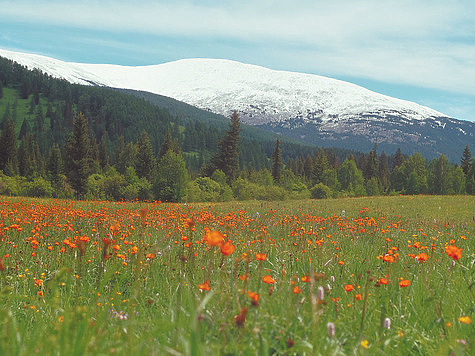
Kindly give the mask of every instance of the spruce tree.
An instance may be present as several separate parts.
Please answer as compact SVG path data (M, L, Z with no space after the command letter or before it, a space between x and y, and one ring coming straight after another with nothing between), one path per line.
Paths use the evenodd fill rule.
M282 170L283 169L282 154L280 146L280 141L278 137L276 141L275 149L272 155L272 175L275 183L279 184L281 180Z
M89 129L87 120L82 113L74 117L73 127L73 131L67 141L65 148L66 157L65 164L66 173L69 181L79 197L83 197L87 189L87 179L92 170L92 163L91 140L89 136Z
M466 176L470 168L471 160L471 152L469 147L468 144L465 147L461 160L461 168Z
M173 139L171 134L170 129L168 129L163 142L160 148L159 155L158 154L159 159L160 159L170 150L179 155L181 155L181 150L179 144Z
M13 175L17 174L18 170L17 149L17 143L15 129L13 123L9 120L8 120L0 138L0 170L2 170L8 175Z
M136 161L136 173L140 178L145 177L149 182L151 181L153 172L156 164L155 157L150 139L147 133L143 131L137 143L138 151Z
M3 98L3 83L1 79L0 82L0 99Z
M393 166L392 168L393 170L396 168L400 167L404 161L404 156L403 156L401 151L400 148L398 148L394 158Z
M106 132L101 136L101 140L99 144L99 150L98 157L100 165L100 166L103 170L109 163L109 157L108 155L106 142L107 132Z
M47 165L48 177L52 184L55 189L60 189L62 184L63 164L60 150L57 144L54 143L49 155Z
M231 117L231 121L229 129L221 139L218 146L219 148L217 154L211 159L211 169L209 173L212 174L217 169L222 170L226 175L229 184L238 176L239 170L239 153L240 131L240 119L237 111L234 111Z

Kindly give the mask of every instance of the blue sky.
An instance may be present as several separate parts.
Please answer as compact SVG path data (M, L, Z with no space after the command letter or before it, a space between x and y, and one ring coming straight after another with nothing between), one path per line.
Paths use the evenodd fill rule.
M331 1L327 0L246 0L156 1L144 0L136 3L128 1L66 1L0 0L0 48L40 54L75 62L138 65L156 64L178 59L199 57L231 59L278 69L318 74L349 81L381 93L423 104L456 118L475 121L475 2L451 0L380 0L376 1L360 0Z

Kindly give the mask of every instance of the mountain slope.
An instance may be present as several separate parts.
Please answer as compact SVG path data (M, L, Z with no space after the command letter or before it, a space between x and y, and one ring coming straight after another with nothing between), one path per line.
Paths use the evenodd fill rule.
M170 97L209 111L227 116L234 110L238 110L243 122L303 140L314 144L368 150L376 143L382 148L393 152L398 146L408 153L419 151L429 158L445 153L453 160L457 160L464 145L468 143L474 149L475 123L457 120L429 108L410 102L379 94L353 84L321 76L273 70L257 66L227 60L209 59L187 59L153 66L131 67L113 65L68 63L45 57L0 50L0 55L16 61L30 68L37 68L51 75L62 78L74 83L106 86L146 91Z

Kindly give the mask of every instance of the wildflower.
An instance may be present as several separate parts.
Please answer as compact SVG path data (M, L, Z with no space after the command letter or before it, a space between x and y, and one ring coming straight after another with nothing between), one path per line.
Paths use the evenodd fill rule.
M411 282L409 280L405 279L401 280L399 283L399 285L402 289L402 287L406 287L410 286Z
M302 290L297 286L296 285L293 289L293 293L296 294L298 294L302 292Z
M39 295L37 296L43 297L44 296L44 292L40 290L40 292L39 290L37 294Z
M390 282L385 278L380 278L378 281L379 284L382 285L386 285Z
M267 254L261 253L257 253L256 256L256 260L261 261L263 261L267 259Z
M221 253L225 256L228 256L234 252L235 248L236 247L229 242L225 242L227 243L222 244L220 248L221 249Z
M207 230L205 236L205 240L207 245L210 246L219 246L222 242L224 238L223 234L215 230L211 231Z
M211 281L207 280L202 284L198 284L198 288L201 290L204 290L209 291L210 289L209 282Z
M390 329L391 322L390 318L385 318L384 320L383 327L386 329Z
M335 327L334 323L330 322L327 323L327 328L328 336L331 338L335 336Z
M362 347L366 348L367 350L369 347L369 341L367 340L362 340L360 343Z
M363 294L360 293L356 294L354 298L359 301L363 300L362 299L362 295Z
M450 257L455 261L456 261L461 258L462 254L462 249L459 248L454 245L449 245L451 246L446 246L445 249L446 254Z
M470 316L463 316L458 318L458 321L464 323L468 325L472 323L472 318L471 320Z
M428 260L428 255L426 253L422 252L423 253L419 253L416 257L416 261L419 262L423 262Z
M275 283L275 279L271 278L273 277L269 275L267 275L262 278L263 282L269 284L273 284Z
M301 280L303 282L310 282L310 277L306 275L302 277Z
M236 325L239 327L242 327L244 324L248 310L248 309L244 307L244 308L241 309L238 314L234 317Z
M248 291L248 294L249 296L252 300L252 304L256 306L257 306L257 305L258 300L259 302L260 296L259 294L254 292Z
M152 253L150 253L146 255L146 258L151 260L152 259L156 258L154 257L156 256Z
M344 286L344 290L347 292L348 292L352 291L354 287L352 286L354 285L348 284Z

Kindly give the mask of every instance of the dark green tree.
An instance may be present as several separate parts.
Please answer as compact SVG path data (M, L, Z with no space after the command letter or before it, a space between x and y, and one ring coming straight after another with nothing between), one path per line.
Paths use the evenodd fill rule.
M0 82L0 99L3 98L3 83L1 79Z
M365 179L368 180L374 177L378 177L379 175L379 159L377 153L377 146L375 145L374 147L369 153L366 159L365 165L363 168L363 174Z
M451 182L451 175L449 163L447 158L443 153L438 158L431 161L428 167L428 181L431 194L443 195L450 194Z
M313 163L312 176L311 175L312 183L314 185L321 182L322 180L323 172L328 169L330 168L325 150L323 148L316 152Z
M9 120L8 120L2 133L0 137L0 170L3 170L5 174L9 175L13 175L17 174L18 170L17 149L17 143L15 129L13 123Z
M137 143L138 150L136 160L136 172L139 177L145 177L150 183L156 164L155 157L150 139L147 133L143 131Z
M470 168L471 162L471 152L469 147L468 144L467 144L462 155L461 162L461 168L466 176Z
M398 148L394 158L393 167L393 171L394 169L395 168L400 167L404 161L404 156L403 156L401 151L400 148Z
M278 137L275 145L275 149L272 155L272 175L275 183L279 184L281 180L282 170L283 169L282 154L280 146L280 141Z
M385 194L389 190L390 184L390 173L387 156L386 155L384 151L383 150L379 158L379 180L381 189L381 193Z
M179 144L173 139L171 134L170 129L168 129L163 142L160 148L159 155L158 154L159 159L160 159L170 150L179 155L181 155L181 150Z
M240 119L237 111L234 111L231 117L231 121L229 129L221 139L218 146L218 151L211 161L211 175L214 170L218 169L222 170L226 175L229 184L231 182L238 176L239 170L239 159L240 127Z
M98 149L98 157L100 166L103 170L109 163L109 157L107 149L106 139L107 135L107 132L101 136L101 138Z
M63 163L62 159L61 152L57 144L53 144L53 146L50 152L47 163L47 167L48 177L52 184L53 188L57 189L61 189L63 180L62 176L63 172Z
M65 172L72 187L76 192L77 196L83 197L87 190L87 178L92 172L92 168L93 162L91 148L91 139L88 132L90 132L87 119L81 113L74 118L73 127L73 131L67 141L65 148L65 153L66 157L65 164Z

